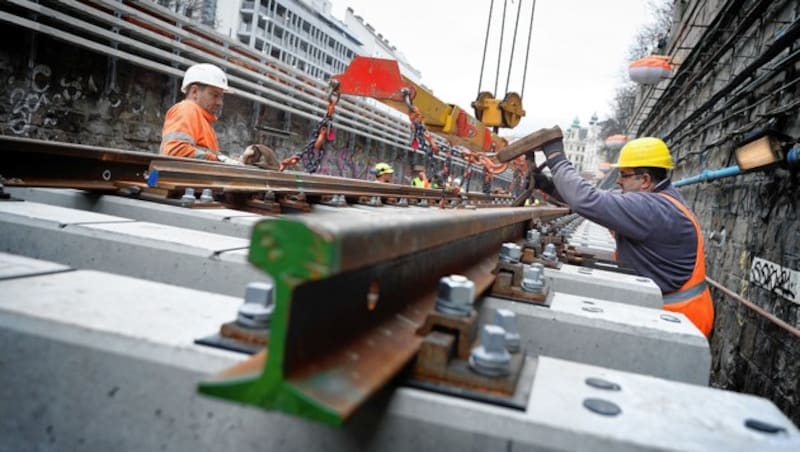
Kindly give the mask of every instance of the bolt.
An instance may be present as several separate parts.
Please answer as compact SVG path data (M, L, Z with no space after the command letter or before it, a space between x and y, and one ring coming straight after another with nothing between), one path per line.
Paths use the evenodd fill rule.
M501 262L513 263L517 263L521 257L522 253L521 247L515 243L511 242L503 243L499 256Z
M472 349L469 361L470 367L475 371L483 375L490 376L502 376L510 374L510 367L511 357L509 352L506 348L506 332L502 327L495 325L485 325L481 331L480 338L480 345Z
M552 262L557 262L557 256L555 246L552 242L545 245L544 253L543 251L541 258Z
M543 276L543 266L540 264L535 264L533 265L524 265L523 272L523 278L521 285L523 291L536 294L541 294L544 292L545 282Z
M273 284L265 282L252 282L247 285L244 304L239 307L237 318L237 323L244 326L254 328L267 328L269 324L274 308L273 295Z
M213 202L214 200L213 196L212 191L210 188L207 188L203 189L200 197L200 201L203 202Z
M538 230L534 229L531 229L527 231L527 233L526 240L528 245L532 247L538 247L540 242L540 234Z
M460 275L450 275L440 279L435 307L436 311L450 315L464 317L469 316L472 310L475 293L475 287L473 282L464 276Z
M181 198L181 201L185 202L192 203L196 201L194 188L189 187L185 189L185 192Z
M520 352L520 335L517 331L516 324L516 315L513 311L506 309L496 309L495 323L505 330L505 346L508 351L512 353Z

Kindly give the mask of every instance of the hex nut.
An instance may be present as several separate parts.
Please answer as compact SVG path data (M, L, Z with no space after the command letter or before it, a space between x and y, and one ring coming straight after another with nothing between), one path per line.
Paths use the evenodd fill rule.
M522 250L520 246L515 243L511 242L507 242L502 245L499 257L500 261L511 263L518 263L522 255Z
M450 275L440 279L438 287L435 309L440 312L446 314L460 316L468 316L472 310L475 293L475 286L473 282L464 276L460 275Z

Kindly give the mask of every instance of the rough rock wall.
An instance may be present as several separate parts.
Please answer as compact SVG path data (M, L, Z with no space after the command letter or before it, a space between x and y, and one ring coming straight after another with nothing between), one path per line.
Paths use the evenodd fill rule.
M707 44L693 64L687 59L673 78L673 84L653 110L639 134L665 137L670 146L677 165L673 180L695 176L702 172L736 165L734 150L751 134L770 128L787 136L787 146L800 136L798 70L800 66L796 55L797 38L772 58L759 63L759 58L781 45L781 39L798 31L799 1L766 2L762 9L754 8L755 2L728 12L731 18L711 43L691 42L696 50ZM800 188L798 169L784 165L711 182L684 186L679 190L698 217L704 232L708 276L792 326L800 326L800 241L800 218L797 213ZM716 311L716 320L710 342L713 356L712 386L760 395L769 398L796 423L800 425L800 338L717 290L712 290ZM747 30L734 36L730 48L721 48L739 24L748 23L747 13L754 10L758 15ZM727 90L714 102L708 102L722 90ZM704 33L713 33L713 26L705 26ZM737 83L739 74L749 75ZM711 55L717 58L708 64Z

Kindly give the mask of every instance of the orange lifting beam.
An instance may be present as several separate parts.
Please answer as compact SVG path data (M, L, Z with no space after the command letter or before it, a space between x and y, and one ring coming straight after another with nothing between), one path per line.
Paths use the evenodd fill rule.
M438 99L429 91L401 75L397 61L393 60L356 56L343 74L335 75L331 78L340 81L340 93L375 98L397 110L408 114L408 109L401 92L404 87L410 91L414 106L418 108L424 119L424 125L431 131L443 135L453 143L474 151L498 151L508 144L505 139L494 134L491 129L454 104L448 104Z

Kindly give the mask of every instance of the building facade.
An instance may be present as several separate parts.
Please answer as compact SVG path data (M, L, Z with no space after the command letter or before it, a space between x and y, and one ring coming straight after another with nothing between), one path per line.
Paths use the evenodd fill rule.
M564 142L566 156L573 164L578 171L587 179L594 179L595 175L598 171L599 161L598 155L603 143L600 137L601 128L596 113L590 119L588 127L581 127L579 119L576 117L570 128L565 131Z
M153 0L157 3L177 13L191 18L218 31L315 78L326 80L332 75L342 73L356 55L398 60L402 74L421 85L421 72L411 65L402 53L351 8L347 8L343 22L331 16L331 0Z
M332 75L342 73L353 58L360 51L361 43L347 28L344 24L330 15L330 2L326 0L308 2L297 0L245 0L240 2L235 27L220 20L218 31L226 32L225 28L235 29L235 37L241 42L288 65L319 79L328 80ZM229 12L221 12L220 16L229 17Z

